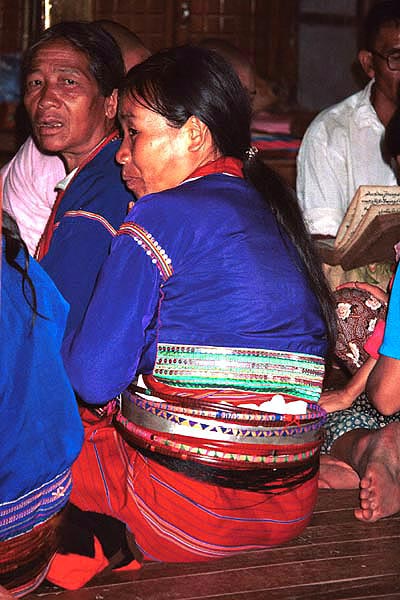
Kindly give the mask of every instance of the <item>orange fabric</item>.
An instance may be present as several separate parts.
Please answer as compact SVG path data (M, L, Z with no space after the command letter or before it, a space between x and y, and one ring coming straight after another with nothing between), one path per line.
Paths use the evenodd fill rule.
M46 578L52 583L68 590L77 590L83 586L97 574L101 572L110 564L104 555L101 544L95 536L94 540L95 544L95 554L94 558L83 556L76 554L67 554L65 555L57 553L54 557L52 561Z

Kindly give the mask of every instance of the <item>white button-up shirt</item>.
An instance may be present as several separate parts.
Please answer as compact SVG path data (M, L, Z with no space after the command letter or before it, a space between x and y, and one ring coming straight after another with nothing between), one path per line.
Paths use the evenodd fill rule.
M309 126L302 141L297 160L297 196L310 233L335 236L355 192L360 185L397 185L396 175L390 165L385 161L381 151L381 145L384 133L384 127L377 115L370 101L370 96L373 80L364 89L341 102L321 112Z

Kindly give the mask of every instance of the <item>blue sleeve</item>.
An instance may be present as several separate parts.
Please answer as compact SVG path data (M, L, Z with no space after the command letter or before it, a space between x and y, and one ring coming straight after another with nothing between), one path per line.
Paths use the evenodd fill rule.
M114 239L111 252L102 269L92 298L83 321L78 330L67 338L64 343L63 353L66 369L74 388L85 401L92 404L104 404L124 390L134 378L146 341L146 335L156 315L159 301L161 277L156 266L143 249L128 235L121 235Z
M380 354L396 359L400 359L400 272L398 267L395 277L393 287L391 292L383 342L379 350Z
M103 263L108 255L112 239L111 233L101 222L78 215L78 217L64 217L54 234L50 248L48 252L41 262L41 266L46 270L63 296L71 306L66 328L66 335L77 327L81 321L88 304L95 285L96 279Z

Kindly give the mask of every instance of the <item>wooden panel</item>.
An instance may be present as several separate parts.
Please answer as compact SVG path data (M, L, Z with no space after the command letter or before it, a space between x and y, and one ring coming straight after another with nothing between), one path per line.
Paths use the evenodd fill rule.
M111 2L108 0L95 0L94 18L99 19L109 19L120 23L126 26L136 33L142 40L145 45L153 52L161 48L173 45L174 41L174 27L176 3L172 0L115 0Z
M23 12L24 4L23 0L15 0L12 2L5 0L0 0L0 53L14 52L22 49L23 27Z
M81 0L78 2L71 2L71 0L52 0L51 4L50 19L52 24L65 20L92 20L94 17L94 0Z
M298 70L297 57L297 37L298 29L297 25L298 7L298 0L270 0L266 2L257 4L261 13L257 16L254 33L255 46L254 50L256 66L261 75L266 76L276 82L286 91L286 95L289 102L295 102L297 91L297 74Z
M177 0L115 0L111 2L107 0L92 0L94 4L94 19L111 19L126 25L138 34L149 49L155 51L163 47L191 42L195 43L206 37L215 37L225 39L242 49L255 64L260 74L276 81L293 95L296 89L297 67L296 54L297 50L296 33L297 0L209 0L189 0L185 2Z

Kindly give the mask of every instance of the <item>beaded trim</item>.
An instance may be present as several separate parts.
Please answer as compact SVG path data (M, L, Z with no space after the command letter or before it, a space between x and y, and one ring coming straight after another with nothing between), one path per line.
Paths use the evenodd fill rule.
M172 439L161 439L157 436L154 436L154 441L159 443L178 453L183 460L189 457L184 454L199 455L203 457L215 458L221 461L228 461L256 463L263 465L275 465L299 462L308 460L319 452L319 444L310 450L294 453L276 454L275 450L268 455L254 455L242 453L229 452L225 452L212 449L205 449L201 447L192 446L181 442L176 442Z
M133 394L127 391L122 394L123 402L127 397L139 407L153 414L160 415L168 415L168 411L189 417L213 419L244 424L256 424L264 427L273 425L276 431L278 424L285 427L285 431L293 429L293 433L298 434L313 429L315 420L325 420L326 413L316 402L308 406L306 414L297 415L266 412L261 410L257 411L233 404L228 404L227 400L234 395L236 402L241 396L234 390L224 390L224 394L219 398L224 402L213 404L214 397L210 395L211 390L204 390L206 394L202 394L203 390L197 390L196 396L192 396L190 389L180 389L180 393L176 395L176 402L172 404L165 401L165 395L156 393L162 400L158 401L153 398L151 400L136 393L137 389L143 394L142 388L132 385L128 389L133 391ZM251 394L252 403L256 403L272 397L272 394ZM206 407L202 403L198 405L198 400L205 400ZM184 404L180 405L178 401L186 399ZM193 403L188 405L188 399ZM218 394L219 390L214 391Z
M151 234L134 222L124 222L117 233L117 235L128 235L133 238L136 243L143 248L146 253L151 259L153 264L155 264L160 272L162 279L167 280L173 273L172 262L165 250L163 249Z
M128 432L132 435L140 446L151 451L179 457L182 461L190 459L205 462L230 465L236 464L236 468L246 468L257 465L261 467L292 464L308 460L313 457L318 455L321 444L321 439L316 440L313 444L299 445L298 452L289 451L285 448L279 449L265 448L262 452L258 452L250 446L246 448L241 444L230 445L231 450L217 443L202 443L201 439L197 439L192 443L184 441L178 436L162 435L146 429L131 422L119 413L115 420Z
M72 485L71 473L69 469L40 487L21 497L16 500L0 503L0 541L4 541L31 530L36 525L45 521L60 511L67 502L71 493Z
M178 387L200 388L204 387L231 388L273 393L278 392L317 402L320 396L324 372L324 362L321 357L310 355L260 349L238 348L224 348L209 346L202 346L159 343L157 347L157 357L153 372L156 378Z
M234 443L291 445L312 442L319 438L318 431L322 424L317 421L307 425L282 427L271 425L271 422L256 426L249 425L241 426L235 418L236 414L230 413L228 422L215 419L196 417L191 415L174 412L174 407L160 405L141 399L138 395L125 392L122 398L122 414L137 425L154 431L208 440L234 442Z

